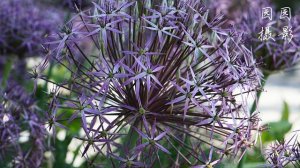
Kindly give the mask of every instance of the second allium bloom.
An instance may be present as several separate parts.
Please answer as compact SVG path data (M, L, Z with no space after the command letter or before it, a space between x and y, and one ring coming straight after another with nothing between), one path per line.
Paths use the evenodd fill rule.
M39 56L42 52L41 45L44 41L45 37L55 32L57 25L62 23L61 17L63 17L61 11L56 11L51 8L47 8L37 1L33 0L0 0L0 55L3 56L12 55L16 55L20 58L24 58L26 56Z
M232 31L220 28L224 21L222 17L216 17L212 20L207 19L208 11L199 1L190 0L186 1L163 2L135 1L106 1L94 4L94 8L89 11L81 13L66 25L55 41L50 42L50 54L47 59L55 60L58 64L66 68L71 77L65 82L55 84L59 87L53 95L50 112L51 124L63 127L60 121L61 115L56 116L57 112L66 109L73 109L73 115L69 119L70 124L80 118L86 136L78 138L84 141L83 155L89 158L88 151L93 150L97 152L96 159L91 160L91 164L97 164L97 159L104 157L110 158L108 164L133 167L162 166L169 160L167 166L187 165L192 166L212 166L218 163L226 154L236 156L242 153L253 144L253 130L258 130L258 119L256 113L250 116L247 105L247 98L259 85L260 72L256 68L251 52L243 46L240 36ZM67 95L59 92L59 90L68 90ZM89 50L83 47L89 45ZM38 77L43 75L34 75Z

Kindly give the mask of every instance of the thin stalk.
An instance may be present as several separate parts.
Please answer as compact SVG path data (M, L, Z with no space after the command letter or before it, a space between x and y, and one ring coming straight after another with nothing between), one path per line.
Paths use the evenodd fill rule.
M257 103L259 102L261 94L263 91L267 80L270 75L271 74L267 72L263 72L263 78L261 80L261 89L256 92L256 98L258 99L254 100L254 101L251 107L250 111L250 115L251 115L256 111L257 107ZM247 153L245 153L245 154L242 158L238 164L237 168L243 168L243 166L245 162L247 157Z
M6 63L5 63L3 71L3 75L1 83L1 87L4 88L6 88L8 79L13 66L13 56L9 56L7 59Z
M265 72L262 74L264 75L262 79L261 80L261 89L257 91L256 96L257 100L254 100L254 101L250 110L250 114L253 114L257 108L257 104L259 101L261 94L263 91L267 80L270 75L269 73Z
M49 71L48 69L47 75L47 79L49 79L53 76L52 75L54 64L53 62L50 62ZM43 87L43 90L47 91L48 89L48 82L46 82Z

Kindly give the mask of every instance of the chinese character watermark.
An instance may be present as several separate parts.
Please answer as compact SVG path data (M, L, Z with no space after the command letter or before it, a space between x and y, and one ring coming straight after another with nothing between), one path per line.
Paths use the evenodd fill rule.
M283 40L288 41L290 43L293 37L292 30L292 28L288 26L284 26L283 29L282 33L278 36L281 36Z
M262 27L262 29L260 33L259 34L259 38L258 36L259 40L263 41L267 41L271 39L274 41L276 40L273 38L273 35L270 29L270 26L266 26L268 27Z
M263 27L259 33L259 37L257 38L261 41L267 41L271 39L271 40L275 41L274 37L280 37L285 41L291 42L293 38L292 29L293 28L289 26L285 26L282 28L282 32L275 31L279 29L274 29L276 34L273 34L271 30L271 26L270 26L267 24L269 26ZM290 21L292 16L291 13L291 8L289 7L283 7L282 9L281 7L280 19L288 19L288 21ZM270 7L266 7L262 8L262 19L269 19L271 22L272 18L272 8Z
M289 7L283 7L285 8L281 8L281 12L280 19L288 18L286 19L290 20L291 18L291 8Z
M266 8L262 8L262 19L269 18L267 19L272 20L272 8L270 7L264 7Z

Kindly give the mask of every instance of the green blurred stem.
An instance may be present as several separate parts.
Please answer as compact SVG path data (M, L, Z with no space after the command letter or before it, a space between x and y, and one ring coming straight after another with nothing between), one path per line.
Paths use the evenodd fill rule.
M48 63L50 64L47 74L47 78L50 79L52 75L54 65L53 62ZM43 87L43 90L47 91L48 89L48 82L46 82Z
M1 83L1 87L4 88L6 87L8 78L9 78L9 76L13 66L13 56L9 56L6 61L5 66L4 64L3 75Z
M257 101L258 103L261 95L261 94L263 91L267 80L270 75L270 73L266 72L263 73L263 78L261 80L261 89L257 91L256 96L257 100L254 100L254 101L250 110L250 114L253 114L257 108Z
M257 103L255 102L259 102L262 91L263 92L266 82L268 78L271 74L267 72L263 72L263 78L261 80L261 89L256 92L256 96L257 100L254 100L253 104L252 105L250 110L250 114L252 114L256 111L257 107ZM238 164L237 168L243 168L243 166L245 162L247 157L247 153L245 153L245 154L242 158Z
M243 166L245 162L247 157L247 153L246 152L238 164L237 168L243 168Z

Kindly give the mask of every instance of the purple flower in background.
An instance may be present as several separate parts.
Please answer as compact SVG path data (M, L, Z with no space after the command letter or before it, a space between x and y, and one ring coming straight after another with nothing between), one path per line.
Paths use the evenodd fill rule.
M253 135L258 128L257 112L251 115L247 109L247 98L259 87L260 73L253 58L252 52L244 46L241 36L231 29L223 29L221 24L225 22L221 16L208 20L208 11L200 1L189 0L185 1L175 1L174 5L166 2L104 0L98 3L94 3L94 8L85 12L81 12L66 25L54 40L47 43L51 54L47 59L55 61L67 70L71 77L62 83L46 80L57 85L49 111L50 116L55 119L53 126L63 127L59 120L60 116L57 112L72 109L73 115L68 119L70 124L76 120L80 119L85 136L77 138L84 142L82 153L86 158L90 158L88 150L96 152L95 158L91 160L91 164L97 165L97 158L110 157L111 161L106 164L137 167L143 164L147 167L160 166L163 159L171 160L169 167L184 164L190 166L217 165L225 155L239 156L254 143ZM211 149L209 157L201 157L206 149ZM86 50L82 47L82 43L88 43L92 50Z
M223 11L216 11L219 13L221 12L226 14L229 19L229 23L234 25L238 32L242 33L245 41L245 45L250 48L258 62L262 62L261 69L267 74L281 70L285 70L293 67L299 61L300 55L300 25L299 27L300 19L300 15L295 11L296 14L289 20L280 18L280 12L275 11L276 8L272 5L270 1L266 0L261 0L253 1L249 0L235 1L232 3L224 3L224 1L215 1L211 1L213 2L209 5L218 10L221 3L223 7ZM267 8L265 7L270 7L273 11L273 16L271 20L262 18L262 8ZM267 29L265 28L269 27L271 37L266 40L261 40L260 35L261 31ZM283 35L284 29L287 29L288 27L288 33L291 33L293 37L290 39L283 39Z
M42 117L38 114L39 112L34 100L27 94L23 88L15 83L10 81L8 87L4 88L6 89L1 88L0 93L0 147L1 151L0 156L0 161L2 166L7 166L11 165L14 167L39 167L43 163L45 148L45 141L46 129L45 129Z
M87 8L88 7L92 6L92 1L90 0L54 0L54 2L56 5L57 6L63 6L69 9L75 10L76 11ZM48 1L53 2L52 0L48 0Z
M289 166L290 167L295 167L295 168L300 166L300 144L298 140L297 135L293 135L291 138L281 141L277 141L271 144L267 150L266 148L265 157L269 164L268 163L267 167L277 168L281 168Z
M38 2L34 0L1 0L0 3L0 55L16 55L21 58L25 56L38 56L43 51L41 47L45 37L51 34L56 30L58 25L62 23L62 17L59 12L47 7L43 6Z
M252 48L254 54L258 60L262 60L263 63L262 68L267 72L272 72L286 69L290 68L298 62L300 58L300 28L299 24L300 19L299 15L292 16L291 21L280 19L280 13L274 13L273 20L272 22L267 22L267 19L261 19L261 10L257 10L259 6L260 8L269 6L272 7L272 5L266 1L263 3L254 2L250 3L251 7L247 13L249 13L242 20L239 29L245 31L245 37L249 39L246 40L247 45ZM266 41L259 40L259 34L262 28L270 26L270 30L274 37L274 40L270 39ZM281 35L285 26L287 26L291 28L293 36L291 40L283 39Z

